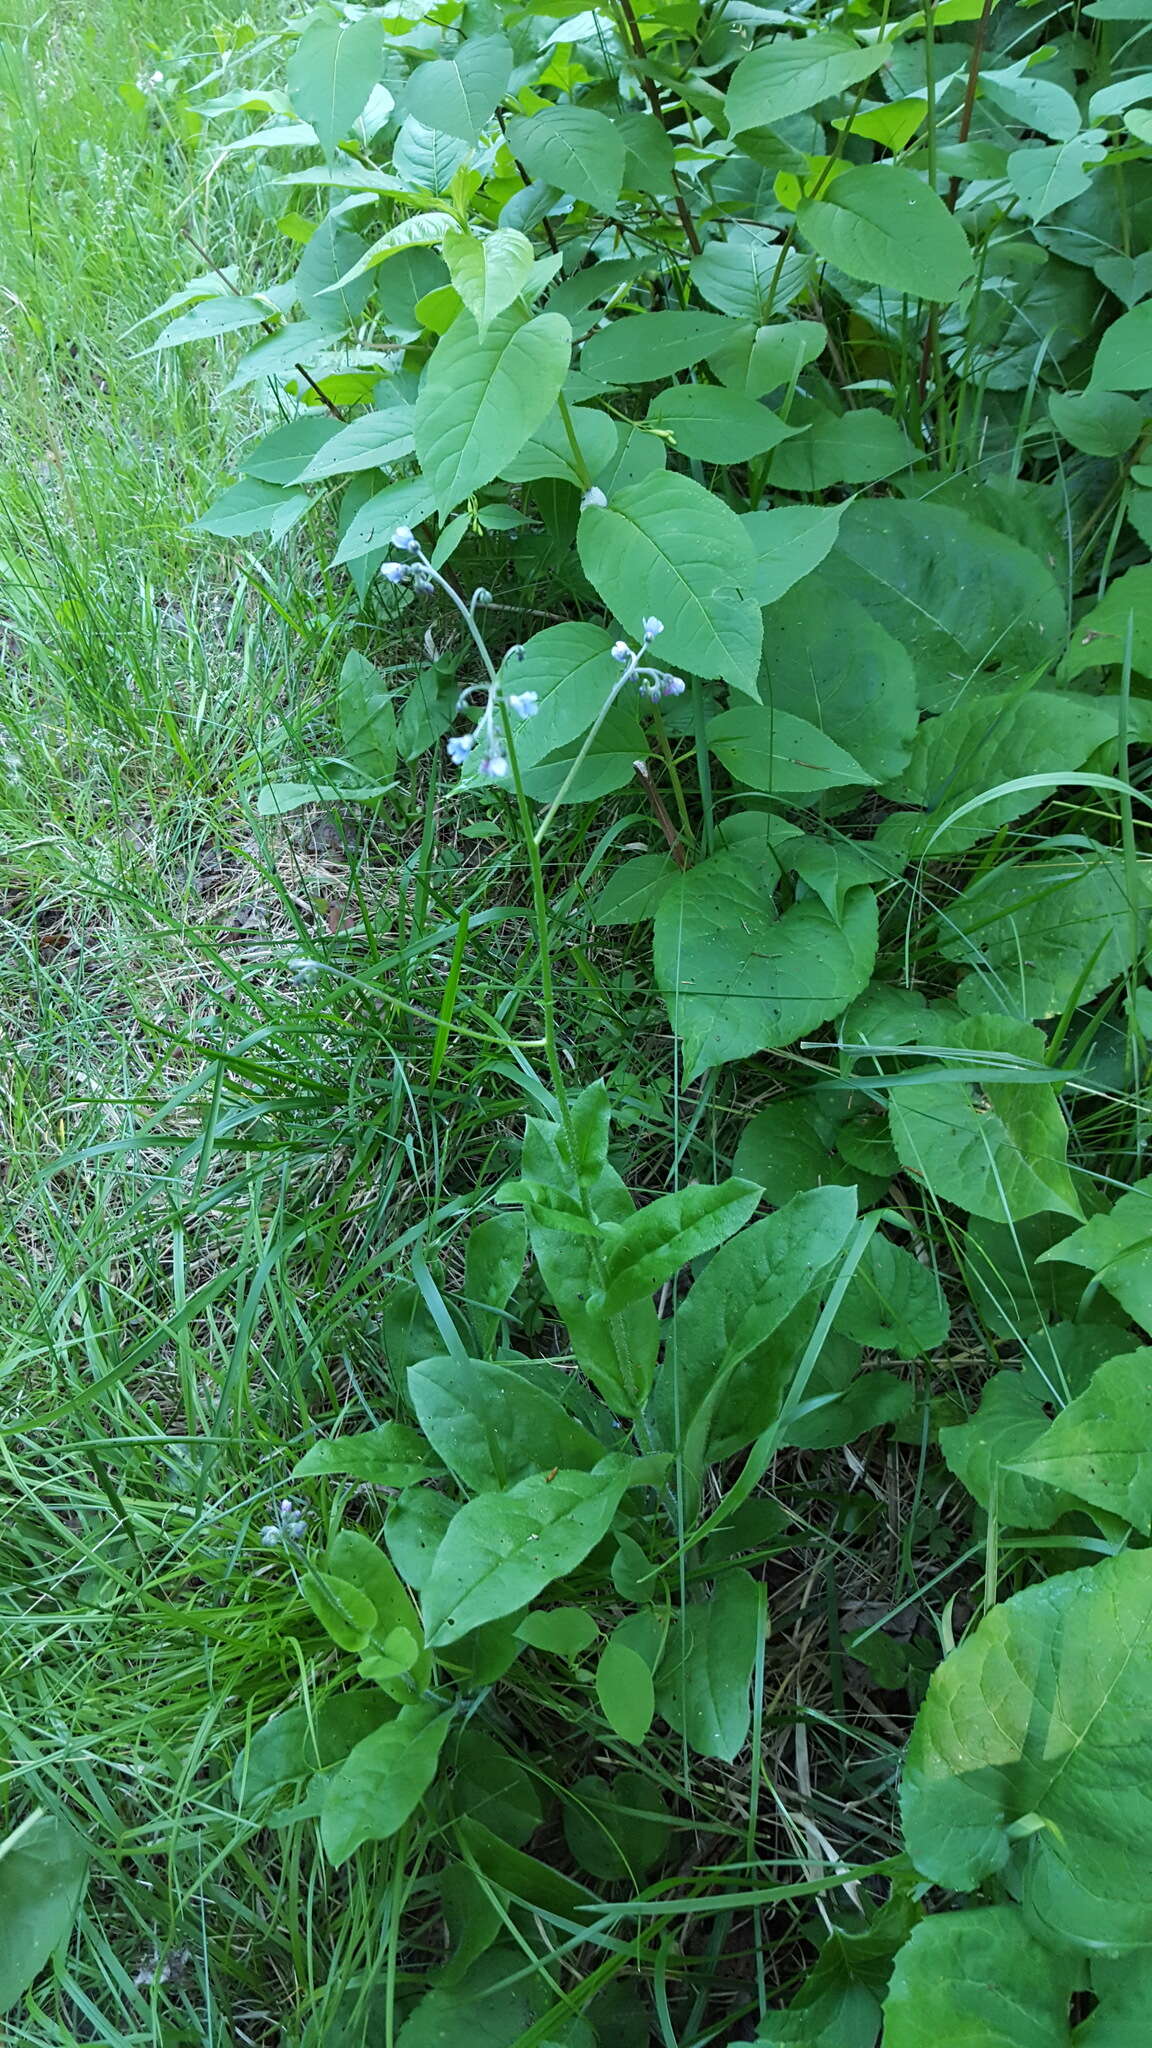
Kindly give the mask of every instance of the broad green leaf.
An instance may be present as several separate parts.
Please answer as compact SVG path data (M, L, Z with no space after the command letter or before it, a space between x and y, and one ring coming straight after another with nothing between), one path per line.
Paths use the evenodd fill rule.
M782 506L739 515L756 557L756 571L751 593L761 606L772 607L783 595L820 565L836 544L843 509L842 505L826 506ZM765 620L765 632L771 635L773 628L771 620Z
M489 1354L500 1329L502 1315L511 1299L522 1274L527 1247L527 1229L523 1216L496 1214L476 1223L469 1232L465 1257L464 1289L471 1326L481 1340L482 1349Z
M367 783L388 783L392 778L397 758L395 714L390 693L380 672L366 658L352 650L346 657L341 670L339 686L339 711L343 757Z
M441 1463L418 1432L400 1423L386 1423L377 1428L315 1443L293 1469L293 1478L327 1475L352 1477L366 1483L392 1488L404 1488L441 1470Z
M442 1981L420 1999L396 2034L396 2048L516 2048L530 2028L545 2047L535 2025L557 2000L545 1973L525 1971L522 1951L509 1945L490 1949L471 1964L462 1977L450 1984ZM595 2048L594 2036L585 2021L570 2022L559 2037L565 2048ZM564 1904L570 1912L573 1901L568 1897ZM581 1898L581 1888L570 1887Z
M626 861L617 869L593 901L591 912L593 922L601 926L637 924L653 917L666 887L677 871L677 865L670 854L645 854Z
M834 484L874 482L908 467L918 459L917 451L897 421L875 408L861 407L838 416L824 406L794 407L789 416L791 426L803 430L795 439L777 450L767 468L767 480L773 488L809 494L819 492Z
M608 1318L653 1292L689 1262L717 1248L747 1222L761 1200L761 1187L735 1177L714 1186L694 1184L654 1199L613 1230L604 1243L604 1284L588 1303L592 1314Z
M430 128L471 143L476 142L505 94L512 70L513 56L511 47L500 35L467 38L452 56L420 63L408 80L405 105L408 115Z
M578 1866L604 1882L638 1885L665 1854L672 1832L671 1818L661 1792L649 1774L621 1769L610 1780L589 1773L567 1788L564 1804L564 1832L567 1845Z
M730 1571L718 1580L710 1596L688 1604L673 1619L656 1681L656 1710L701 1755L731 1764L747 1740L751 1716L749 1691L761 1643L761 1594L757 1583L746 1571Z
M773 126L792 115L801 113L874 75L891 52L882 41L863 46L842 33L809 29L800 35L778 34L763 43L736 66L725 100L725 113L731 134Z
M313 234L305 247L292 283L302 309L313 318L330 319L342 329L353 328L362 315L373 290L373 279L362 275L353 286L343 290L340 281L366 252L367 246L362 237L342 224L335 215L330 215Z
M267 301L235 296L222 296L203 300L165 326L150 346L149 352L158 352L194 341L214 338L264 324L274 317L272 307Z
M541 109L532 115L515 117L507 123L507 139L514 156L523 164L532 177L605 212L613 211L625 177L625 139L609 116L585 105L565 104Z
M1067 1263L1089 1270L1142 1328L1152 1331L1152 1175L1135 1183L1105 1214L1091 1217L1083 1227L1040 1256L1040 1263Z
M365 108L374 86L381 79L385 54L384 30L379 16L368 12L351 22L316 13L308 20L287 66L286 84L293 111L313 128L326 156L331 157Z
M193 524L190 530L230 538L243 538L265 533L272 542L284 537L310 509L312 501L307 492L297 489L288 489L247 477L225 490Z
M595 1683L597 1696L602 1712L612 1731L622 1739L637 1746L644 1742L655 1714L655 1695L651 1673L645 1660L625 1642L613 1638L605 1645L597 1664Z
M528 319L515 307L494 319L482 341L472 314L463 312L439 342L425 370L416 406L415 439L421 466L431 482L442 517L493 476L541 424L554 405L568 368L572 334L566 321L554 313Z
M413 408L404 405L366 413L340 428L318 449L300 473L300 480L310 482L326 480L332 476L354 474L364 470L388 467L413 453Z
M1058 858L1004 865L989 872L951 902L939 943L943 956L971 966L972 971L959 988L960 1001L968 1009L1000 1007L1029 1019L1056 1016L1071 1002L1084 1003L1131 967L1139 968L1147 947L1148 863L1140 860L1130 872L1122 856L1100 850L1097 854L1075 851Z
M1082 1966L1077 1956L1055 1952L1032 1934L1017 1906L1003 1905L939 1914L922 1922L898 1954L884 2007L884 2048L997 2048L1071 2048L1072 2038L1068 2017L1070 2001L1081 1980Z
M651 401L646 418L646 427L669 437L671 445L683 456L720 464L742 464L776 447L800 430L787 425L764 406L733 391L705 384L671 385Z
M664 625L654 657L662 664L676 664L704 677L722 677L737 687L754 693L761 643L761 607L747 594L755 580L755 559L750 541L736 514L720 499L686 476L664 472L617 492L606 506L588 505L581 514L577 540L581 564L594 588L628 633L638 638L645 616L656 615Z
M940 1283L932 1267L921 1263L912 1253L877 1232L872 1238L854 1272L837 1313L835 1327L856 1342L878 1351L893 1351L906 1360L924 1356L945 1342L950 1329L950 1316Z
M353 1645L361 1655L360 1675L377 1680L393 1696L406 1703L427 1684L431 1663L423 1649L423 1632L420 1617L410 1595L385 1553L358 1529L343 1528L331 1539L325 1560L330 1576L325 1584L350 1587L370 1603L375 1614L366 1643ZM398 1659L390 1639L397 1630L408 1639L407 1655ZM347 1605L346 1589L342 1597Z
M1069 679L1094 668L1124 663L1130 650L1132 667L1142 676L1152 675L1152 565L1140 565L1115 578L1101 601L1079 618L1060 672Z
M246 1814L261 1806L270 1794L291 1783L342 1761L356 1743L394 1715L395 1707L377 1687L332 1694L326 1699L298 1705L278 1714L255 1731L233 1766L231 1785L239 1808Z
M468 1493L507 1488L528 1475L559 1466L589 1471L604 1453L604 1446L580 1426L557 1399L505 1364L439 1355L409 1369L408 1391L424 1436Z
M1089 391L1114 392L1145 392L1152 387L1152 302L1146 301L1123 314L1106 329L1096 350Z
M355 563L365 558L376 556L378 560L389 550L392 533L401 525L418 526L431 514L435 500L431 486L425 478L419 477L391 485L376 493L359 507L344 531L332 564Z
M1144 425L1145 410L1139 403L1119 392L1090 387L1084 392L1051 392L1048 399L1049 411L1058 432L1080 452L1103 458L1116 458L1126 453L1138 439Z
M300 1578L300 1591L325 1630L339 1647L354 1653L363 1652L377 1625L377 1611L370 1597L351 1581L338 1574L310 1567Z
M1019 1472L1126 1521L1146 1536L1152 1534L1152 1350L1141 1349L1114 1358L1098 1367L1089 1384L1014 1461Z
M918 730L915 672L907 651L860 605L840 591L818 569L772 605L765 615L760 693L765 703L809 722L858 763L862 781L884 781L904 768ZM798 508L748 516L748 520L812 519L813 508ZM814 531L834 536L835 525ZM932 731L936 721L920 730Z
M843 512L838 543L828 567L838 584L906 647L915 665L922 708L936 710L957 699L980 670L998 672L1004 680L1033 676L1055 663L1066 635L1065 601L1049 569L1032 553L1002 533L951 507L883 499L851 504Z
M470 144L431 127L409 115L402 123L392 149L392 165L396 175L410 192L417 193L425 192L436 197L448 194L455 173L470 159Z
M537 1779L472 1717L466 1718L450 1750L452 1773L450 1789L451 1807L455 1816L473 1818L488 1831L512 1847L522 1846L536 1833L545 1815Z
M867 785L872 779L862 765L808 720L768 703L740 705L709 720L707 730L708 746L737 782L769 794L785 796L856 785Z
M575 1569L607 1532L630 1480L627 1469L602 1472L566 1471L521 1480L506 1492L483 1494L460 1510L446 1531L424 1590L423 1606L428 1644L434 1648L450 1645L484 1623L507 1615L532 1602L549 1583Z
M736 1236L707 1263L676 1315L674 1337L657 1381L650 1411L661 1443L683 1448L695 1471L752 1443L776 1416L788 1387L788 1368L779 1373L765 1348L817 1288L827 1284L831 1269L845 1247L857 1219L854 1188L829 1186L805 1191Z
M619 666L611 659L612 635L599 626L574 621L536 633L524 645L522 655L506 657L500 673L506 690L535 693L538 699L538 713L516 729L517 760L523 772L564 747L583 738L603 712L620 678ZM637 722L635 728L639 750L643 752L643 735ZM634 698L626 706L632 712Z
M1002 69L980 68L980 93L1022 127L1058 142L1068 142L1078 135L1081 125L1079 110L1072 94L1054 80L1046 78L1038 69L1033 69L1031 57L1027 56Z
M1027 217L1034 223L1042 221L1086 192L1090 188L1092 171L1103 159L1107 136L1104 130L1088 129L1069 142L1051 146L1030 146L1011 152L1008 161L1008 181Z
M291 485L302 481L312 462L324 447L344 430L326 414L301 417L263 437L241 455L237 465L243 475L281 486Z
M995 1514L1000 1527L1023 1529L1048 1529L1074 1503L1037 1477L1027 1476L1019 1463L1048 1424L1040 1397L1029 1389L1021 1372L997 1372L984 1386L977 1411L965 1422L940 1429L940 1447L947 1465L986 1513Z
M483 237L459 229L445 235L440 248L456 291L475 320L481 341L493 319L516 301L532 269L535 258L530 239L514 230L498 229Z
M835 1138L846 1111L837 1098L807 1093L777 1097L757 1111L744 1128L732 1163L735 1171L764 1185L764 1201L776 1208L802 1193L825 1186L851 1186L861 1177L841 1157Z
M1041 1032L1007 1017L975 1016L952 1028L949 1042L956 1046L955 1071L975 1079L948 1078L890 1092L890 1119L893 1141L902 1164L925 1184L932 1195L994 1221L1017 1220L1048 1209L1078 1218L1082 1212L1067 1163L1068 1130L1053 1086L1028 1075L1042 1069L1046 1047ZM981 1065L1001 1076L1016 1060L1022 1065L1023 1079L980 1079Z
M694 258L690 266L693 284L701 297L718 311L745 320L760 321L766 308L770 307L780 264L780 243L772 231L763 227L728 227L726 239L709 242L701 254ZM777 383L789 381L778 376L773 381Z
M796 383L805 368L819 357L827 343L827 329L819 322L799 318L790 322L753 327L749 322L735 328L719 347L709 352L709 365L724 384L754 399ZM728 244L711 245L717 250L726 249Z
M656 979L667 1002L673 1028L684 1043L685 1077L692 1080L710 1066L788 1044L839 1014L867 985L875 958L877 910L870 889L852 889L841 921L814 898L804 899L778 915L769 886L757 866L732 853L711 858L672 882L657 911L654 944Z
M735 323L725 316L695 311L665 311L620 316L591 335L582 348L580 363L584 375L607 387L626 384L662 382L699 362L732 335Z
M598 1229L591 1236L556 1227L542 1204L530 1198L526 1206L533 1250L547 1293L565 1323L576 1360L608 1405L618 1413L636 1414L648 1397L659 1346L659 1323L651 1299L639 1299L624 1313L605 1321L588 1313L589 1297L600 1285L603 1262L598 1238L602 1227L623 1224L635 1211L635 1203L620 1175L606 1162L607 1117L593 1100L592 1130L597 1144L604 1144L604 1158L582 1166L580 1173ZM525 1180L544 1183L545 1196L551 1187L566 1190L573 1207L579 1210L580 1179L566 1155L562 1131L528 1120L523 1157Z
M1117 731L1119 701L1062 691L1037 689L1022 695L1019 691L971 694L920 727L907 768L889 794L921 806L926 816L915 836L902 841L907 847L931 845L933 858L964 850L1045 801L1048 791L1025 785L1007 792L950 825L946 821L969 800L985 791L1041 772L1077 769Z
M542 426L525 441L515 456L502 464L500 475L509 482L519 483L552 476L583 489L586 475L594 482L616 454L619 437L617 425L606 413L591 406L569 406L567 425L558 409L548 415ZM584 471L578 468L569 433L569 424L579 448Z
M594 1643L599 1632L596 1622L585 1609L571 1607L551 1610L538 1610L526 1616L516 1629L516 1636L533 1648L561 1656L570 1661L578 1657Z
M446 234L455 230L457 225L452 215L437 210L405 217L390 228L372 244L339 281L336 289L343 290L361 276L404 254L438 249ZM445 275L444 271L437 271L438 278Z
M405 1584L420 1590L427 1583L441 1540L459 1508L457 1503L435 1490L414 1485L408 1487L390 1509L386 1521L384 1535L390 1556Z
M70 1932L84 1888L89 1860L84 1840L64 1817L37 1811L0 1841L0 2012L13 2006Z
M830 183L827 198L803 200L797 216L800 231L820 257L854 278L912 298L946 301L955 299L972 270L974 260L963 228L938 195L914 172L886 164L854 168Z
M320 1817L320 1839L330 1863L340 1866L365 1842L385 1840L394 1835L416 1809L436 1776L441 1749L455 1719L452 1714L423 1703L403 1707L397 1716L360 1741L327 1782Z
M915 1725L905 1768L902 1804L906 1845L920 1875L954 1890L971 1890L993 1874L1007 1880L1045 1944L1116 1951L1152 1944L1152 1869L1145 1854L1152 1778L1152 1551L1130 1551L1032 1587L992 1610L969 1638L936 1669Z

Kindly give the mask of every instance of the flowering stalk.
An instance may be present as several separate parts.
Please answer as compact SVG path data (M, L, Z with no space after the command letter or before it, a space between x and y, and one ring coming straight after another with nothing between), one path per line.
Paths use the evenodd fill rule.
M656 616L643 619L640 647L632 648L621 638L612 648L612 657L621 670L558 793L535 831L517 760L513 721L538 715L538 697L534 691L507 691L477 620L476 611L491 600L491 593L480 587L467 602L433 566L410 528L401 526L392 534L392 546L410 560L385 563L380 572L386 582L427 594L439 588L460 615L479 654L487 681L475 689L465 689L458 702L461 710L480 698L480 715L471 734L449 737L445 747L452 762L482 783L511 783L528 860L539 951L545 1054L565 1134L575 1157L575 1135L572 1127L566 1085L556 1042L555 995L547 900L539 845L611 708L627 684L635 682L639 695L652 703L684 692L683 679L650 665L646 659L651 644L664 629ZM604 502L602 492L588 491L583 503ZM509 658L523 657L523 649L513 649Z

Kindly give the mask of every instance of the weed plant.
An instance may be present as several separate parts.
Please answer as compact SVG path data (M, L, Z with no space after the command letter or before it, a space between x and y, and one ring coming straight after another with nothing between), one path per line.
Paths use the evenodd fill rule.
M5 1523L0 1986L11 2041L383 2048L795 2044L795 2048L1125 2048L1143 2038L1152 1956L1152 1561L1147 750L1152 735L1150 57L1142 0L776 11L749 4L328 6L288 23L117 6L7 26L0 47L5 239L0 611L4 631Z

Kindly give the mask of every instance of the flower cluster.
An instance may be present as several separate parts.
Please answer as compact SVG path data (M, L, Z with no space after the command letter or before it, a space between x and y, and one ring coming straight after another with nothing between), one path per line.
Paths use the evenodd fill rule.
M307 1532L307 1518L301 1504L291 1499L283 1499L277 1504L274 1521L261 1529L259 1539L262 1546L266 1548L288 1547L302 1541Z
M644 657L651 643L664 629L662 621L652 615L642 620L642 640L640 648L634 650L622 639L617 641L610 652L623 671L617 690L628 681L637 680L638 694L652 702L681 695L685 688L684 680L674 674L646 665Z
M392 533L392 548L414 558L407 562L386 562L379 573L388 583L428 594L439 586L462 614L488 668L489 682L461 692L457 707L462 713L478 701L479 715L471 734L449 736L445 744L450 762L481 781L504 782L511 771L504 740L507 716L522 720L538 715L539 701L535 690L507 691L493 665L474 615L478 607L492 603L492 592L480 586L467 605L427 557L417 537L408 526L400 526ZM653 702L682 694L686 686L680 677L647 664L645 658L652 641L665 630L661 619L651 616L643 618L641 645L634 649L621 638L611 651L622 672L605 701L605 713L627 683L636 681L639 695ZM510 649L504 664L525 659L523 646ZM588 492L583 503L606 503L602 493Z

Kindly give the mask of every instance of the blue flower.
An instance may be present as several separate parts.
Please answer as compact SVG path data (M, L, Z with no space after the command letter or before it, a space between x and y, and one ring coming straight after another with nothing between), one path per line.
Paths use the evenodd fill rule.
M507 699L508 707L516 717L531 718L538 714L539 706L538 695L534 690L520 693L511 693Z

